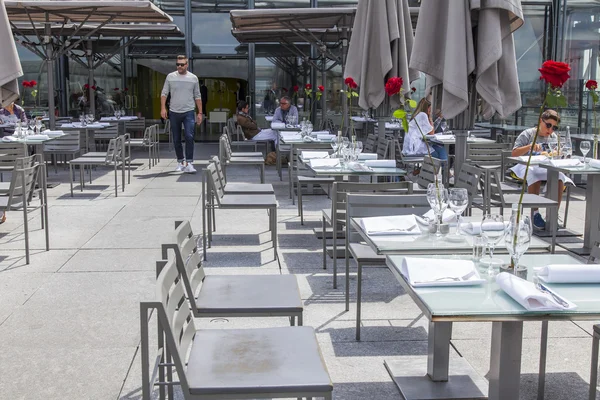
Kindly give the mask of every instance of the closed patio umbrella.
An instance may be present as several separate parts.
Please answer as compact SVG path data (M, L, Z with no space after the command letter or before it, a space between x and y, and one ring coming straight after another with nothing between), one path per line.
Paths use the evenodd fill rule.
M441 111L445 118L454 118L473 104L474 96L469 97L470 88L470 75L474 74L475 88L483 103L482 113L485 118L490 118L497 112L502 119L521 107L520 89L518 79L514 43L512 33L523 24L523 15L520 0L450 0L446 1L422 0L413 49L410 60L410 67L427 74L427 88L439 87L441 93Z
M362 109L377 108L383 101L385 96L384 90L386 78L397 76L404 78L404 90L410 92L410 81L417 79L419 75L417 70L409 68L409 58L413 45L412 25L410 18L410 11L407 0L359 0L351 39L345 66L344 77L352 76L360 87L358 104Z
M19 96L18 85L17 78L23 75L22 69L15 44L12 35L5 6L3 0L0 0L0 45L3 55L0 59L0 105L4 107L15 101Z

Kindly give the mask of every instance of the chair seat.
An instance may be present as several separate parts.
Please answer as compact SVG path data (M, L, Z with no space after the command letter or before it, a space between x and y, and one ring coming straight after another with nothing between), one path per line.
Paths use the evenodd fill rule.
M300 183L322 183L327 184L335 182L335 179L330 177L321 177L301 176L297 176L297 181Z
M258 194L250 196L245 195L228 194L220 198L220 207L244 209L251 209L266 208L277 207L277 200L273 194Z
M198 313L237 313L244 314L263 313L302 312L303 306L296 277L292 275L207 275L202 283L201 289L196 301Z
M520 194L522 189L518 186L510 185L506 183L502 182L501 185L501 189L503 193L508 194Z
M526 208L533 207L541 207L539 208L548 207L558 207L558 202L539 195L525 193L523 197L522 205ZM515 204L519 202L520 194L508 194L504 196L505 204Z
M231 156L236 158L239 157L263 157L263 153L261 152L233 152L232 151Z
M107 153L105 152L88 152L80 156L86 158L92 157L97 158L101 158L99 157L105 158Z
M372 250L370 246L360 243L350 243L350 251L354 259L358 262L362 263L377 264L385 264L386 260L386 257L382 255L378 255Z
M150 146L149 145L147 141L143 139L130 139L130 140L125 143L129 146L144 147Z
M10 188L10 182L0 182L0 193L8 192Z
M225 194L274 194L274 187L270 184L263 184L241 183L234 183L228 182L223 189Z
M232 157L226 162L229 164L264 164L264 159L261 155L261 157Z
M322 212L323 216L325 219L327 223L332 224L332 210L330 209L323 209ZM346 219L345 221L345 217L344 217L340 220L338 220L338 224L340 224L345 225ZM342 210L338 210L337 212L343 215L345 215L347 210L343 209Z
M290 397L298 397L295 393L318 393L331 392L333 387L321 355L313 328L309 327L281 327L277 328L245 329L210 329L197 331L191 349L186 373L191 395L210 395L231 396L247 394L290 393Z
M86 157L82 156L75 159L69 161L70 164L82 164L89 165L94 164L105 165L106 163L106 157Z

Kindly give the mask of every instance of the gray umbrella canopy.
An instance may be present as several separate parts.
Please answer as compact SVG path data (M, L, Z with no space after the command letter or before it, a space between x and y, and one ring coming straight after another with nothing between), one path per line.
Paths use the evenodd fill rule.
M490 118L497 112L502 119L521 108L521 101L516 62L514 43L512 33L523 24L523 15L520 0L451 0L447 1L421 0L420 17L417 24L414 45L409 66L427 74L427 88L439 87L437 92L441 98L441 111L445 118L454 118L468 107L474 96L469 97L471 77L474 73L476 90L483 101L482 115L486 118Z
M15 44L12 35L5 6L3 0L0 0L0 48L3 49L3 55L0 59L0 105L4 107L15 101L19 95L17 78L23 75L22 69Z
M359 0L345 68L344 77L352 77L360 87L358 104L362 109L376 108L383 102L385 95L384 89L386 78L395 76L402 77L404 81L404 90L410 92L410 82L419 78L418 70L409 68L409 59L413 46L413 37L410 13L407 0Z

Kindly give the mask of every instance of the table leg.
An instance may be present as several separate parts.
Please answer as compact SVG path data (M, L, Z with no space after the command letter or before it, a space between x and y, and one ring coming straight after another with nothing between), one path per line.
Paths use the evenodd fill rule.
M600 199L600 175L593 174L587 175L586 200L585 225L584 236L584 248L591 249L595 242L599 239L594 236L599 227L600 219L600 213L598 213L597 209Z
M290 150L288 168L288 175L289 195L290 199L292 199L292 193L293 189L292 184L292 170L294 167L293 156L294 150L294 146L292 143L290 146Z
M489 391L488 396L489 400L519 399L523 327L523 321L514 321L510 322L492 322L492 338L491 347L490 370L488 375L489 383Z
M547 173L546 197L554 201L558 201L558 189L559 175L558 171L552 170L549 169ZM552 218L548 218L551 214L551 209L547 207L546 212L546 229L548 232L552 232L556 229L558 225L558 221Z
M448 381L449 354L450 352L450 343L452 328L452 322L433 322L429 321L428 346L428 358L427 373L432 381Z

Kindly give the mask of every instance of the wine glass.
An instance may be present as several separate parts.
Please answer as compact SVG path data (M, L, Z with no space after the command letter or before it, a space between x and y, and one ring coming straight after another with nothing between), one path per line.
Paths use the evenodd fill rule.
M81 126L85 126L86 125L85 122L85 118L84 114L81 114L79 117L79 119Z
M441 236L440 227L444 211L448 208L448 190L444 188L444 186L440 184L430 183L428 187L427 199L435 215L437 228L436 231L436 236Z
M357 160L359 155L363 150L363 143L359 141L356 141L354 145L354 149L355 155Z
M590 161L586 159L586 157L589 152L591 148L591 145L589 141L582 141L580 144L580 150L583 155L584 159L584 163L588 163Z
M334 156L337 152L338 150L338 138L337 136L333 136L331 139L331 140L330 144L332 148L334 153L333 152Z
M515 271L521 271L526 270L526 267L519 266L519 260L524 253L529 247L532 234L532 227L531 218L528 216L521 216L518 226L516 226L516 221L511 219L511 221L506 231L505 238L505 244L513 262Z
M504 237L505 233L505 228L503 216L499 214L485 214L481 223L481 235L487 239L489 251L489 258L486 260L482 260L483 263L488 265L488 273L491 277L496 274L502 264L502 260L498 259L494 259L493 255L496 244L499 244Z
M558 154L559 142L557 138L550 137L547 142L549 147L550 153L549 155L551 159L555 159L558 158Z
M451 210L455 213L457 223L456 234L460 236L459 226L462 213L464 212L468 205L468 193L467 189L463 188L450 188L448 195L448 205Z
M313 126L311 122L309 121L307 121L305 125L306 132L308 136L310 136L313 130Z

